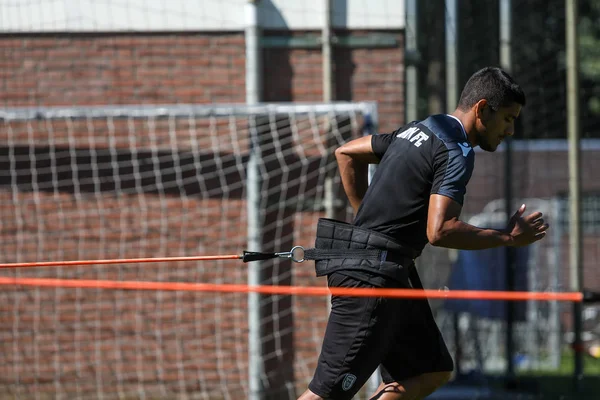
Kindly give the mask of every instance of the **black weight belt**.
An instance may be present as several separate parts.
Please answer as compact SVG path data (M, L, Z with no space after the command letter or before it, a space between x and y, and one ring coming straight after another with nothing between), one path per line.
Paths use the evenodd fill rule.
M315 244L315 248L305 250L305 259L315 259L316 276L324 276L336 271L351 270L361 270L382 275L398 280L403 280L407 273L408 269L414 266L414 259L420 255L417 251L399 243L393 238L387 235L340 221L325 218L321 218L318 223Z

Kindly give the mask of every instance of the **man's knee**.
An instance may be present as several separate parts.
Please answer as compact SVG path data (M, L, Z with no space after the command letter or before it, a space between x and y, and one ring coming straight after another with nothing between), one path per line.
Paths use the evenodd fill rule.
M323 400L323 398L317 395L310 390L307 389L297 400Z
M428 373L421 376L421 391L422 395L427 395L444 385L451 379L452 375L452 371L443 371L439 372Z
M443 371L439 372L431 373L431 380L434 382L438 382L440 386L445 384L451 379L452 375L452 371Z

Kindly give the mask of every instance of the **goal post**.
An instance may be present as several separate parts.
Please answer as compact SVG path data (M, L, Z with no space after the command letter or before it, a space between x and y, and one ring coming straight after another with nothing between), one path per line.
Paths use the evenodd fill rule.
M5 262L184 256L240 253L242 249L288 251L292 244L311 246L318 218L326 214L325 178L337 167L331 155L335 146L360 135L377 121L376 103L168 105L5 108L0 110L3 128L0 138L0 261ZM11 287L1 293L1 353L6 355L0 392L25 397L35 392L51 396L227 398L284 398L304 389L312 376L327 317L327 299L221 293L145 292L56 288L29 288ZM285 259L246 264L225 260L213 262L133 264L2 270L1 275L93 279L307 285L320 284L310 263L293 265ZM254 238L248 236L250 221L254 223ZM260 156L250 163L253 150Z

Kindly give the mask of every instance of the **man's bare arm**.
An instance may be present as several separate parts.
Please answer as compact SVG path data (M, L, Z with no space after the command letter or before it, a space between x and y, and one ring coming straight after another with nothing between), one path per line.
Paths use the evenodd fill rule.
M433 194L430 198L427 226L427 236L430 243L435 246L468 250L474 250L492 248L502 246L525 246L543 238L549 225L545 224L541 212L535 212L523 218L522 216L525 210L525 206L521 207L512 217L506 230L485 229L473 226L460 220L459 218L462 207L459 203L443 195Z
M356 214L368 187L368 164L379 164L379 158L374 154L371 143L371 136L365 136L349 142L336 149L335 154L339 169L343 186L346 194Z

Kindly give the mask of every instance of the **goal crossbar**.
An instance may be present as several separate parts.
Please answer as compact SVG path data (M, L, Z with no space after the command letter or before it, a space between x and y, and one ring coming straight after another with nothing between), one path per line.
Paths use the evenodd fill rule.
M135 105L72 107L24 107L4 108L0 109L0 120L25 120L63 118L104 118L108 117L119 118L170 117L229 117L234 116L238 117L264 115L276 116L281 115L301 115L358 112L375 116L376 102L335 102L331 103L268 103L252 105L240 104L190 104L168 105Z

